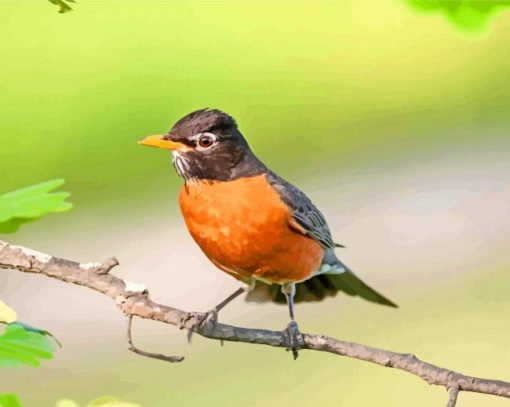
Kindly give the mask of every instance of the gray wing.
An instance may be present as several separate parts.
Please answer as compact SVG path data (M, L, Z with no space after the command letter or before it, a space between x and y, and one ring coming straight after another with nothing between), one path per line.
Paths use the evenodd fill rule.
M269 182L278 193L282 199L293 211L293 217L302 232L319 242L325 249L321 267L313 277L305 281L296 284L296 302L305 301L319 301L328 296L334 296L339 290L351 296L359 296L369 301L389 306L396 307L394 303L367 285L350 270L338 260L334 252L335 246L340 246L333 242L329 228L324 217L303 192L273 173L268 173L267 178ZM256 280L254 287L247 293L246 301L274 301L278 303L286 303L286 298L281 292L281 286L277 284L268 284Z
M268 181L279 194L282 199L291 209L293 213L293 217L296 222L305 232L309 236L321 244L326 249L333 249L339 245L333 241L329 228L325 219L321 212L315 207L311 201L303 192L274 173L270 172L267 175Z

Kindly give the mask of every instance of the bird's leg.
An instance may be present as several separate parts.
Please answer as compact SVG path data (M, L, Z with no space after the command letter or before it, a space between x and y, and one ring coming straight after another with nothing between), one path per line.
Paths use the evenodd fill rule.
M183 329L186 322L192 319L194 320L192 326L188 329L188 333L187 338L190 343L194 332L200 327L206 323L210 324L212 330L217 322L219 311L240 295L246 291L247 288L241 287L210 310L204 313L191 312L187 312L181 319L181 323L180 328Z
M302 335L299 330L298 325L294 317L294 298L296 289L295 287L295 283L287 283L282 286L282 292L286 297L291 321L288 325L285 332L287 349L292 351L293 356L294 360L298 358L298 352L300 348L300 345L303 341Z

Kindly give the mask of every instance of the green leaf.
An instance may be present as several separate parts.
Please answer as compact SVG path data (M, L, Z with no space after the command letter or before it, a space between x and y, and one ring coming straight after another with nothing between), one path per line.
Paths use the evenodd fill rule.
M73 0L48 0L52 3L58 6L59 8L59 13L64 13L69 12L73 10L71 6L68 4L66 3L75 3L75 1Z
M22 407L21 403L19 401L18 397L14 394L0 394L0 407Z
M0 323L9 323L13 322L17 319L17 315L15 311L2 301L0 299Z
M4 333L0 337L0 367L10 367L22 365L40 366L40 359L51 359L53 356L53 351L50 340L47 338L46 334L32 331L26 329L20 324L14 323L6 326Z
M57 345L61 348L62 346L61 342L50 332L46 330L35 327L20 321L16 321L10 324L12 325L14 324L23 327L26 331L38 333L51 338L55 341Z
M63 212L72 208L72 204L65 201L70 195L68 192L50 192L63 184L65 181L61 179L56 179L0 195L0 233L12 233L16 231L21 224L32 221L50 213Z
M457 27L465 31L479 31L485 28L492 19L500 12L505 9L510 7L510 0L406 0L412 7L424 13L437 12L442 14Z

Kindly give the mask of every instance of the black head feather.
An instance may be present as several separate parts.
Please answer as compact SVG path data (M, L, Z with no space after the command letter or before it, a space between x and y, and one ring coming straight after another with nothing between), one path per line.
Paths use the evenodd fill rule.
M184 144L191 148L187 152L179 151L173 153L174 166L180 175L187 180L210 180L225 181L238 178L258 175L266 171L266 167L256 158L237 126L236 121L229 115L217 109L201 109L188 114L176 122L165 138ZM215 143L208 148L200 148L198 143L202 135L214 137Z
M229 115L217 109L210 109L206 108L192 112L185 116L175 123L169 133L170 137L175 140L188 138L198 133L209 132L226 136L231 135L231 133L239 133L236 121Z

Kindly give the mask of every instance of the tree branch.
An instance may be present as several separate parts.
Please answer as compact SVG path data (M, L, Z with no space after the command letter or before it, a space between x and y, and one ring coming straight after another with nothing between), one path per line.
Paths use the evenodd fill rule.
M170 306L159 304L150 299L147 289L141 284L126 281L107 273L116 261L108 261L103 264L97 263L80 263L51 256L22 247L13 245L0 241L0 268L18 270L22 272L42 274L61 281L84 286L109 296L129 319L129 333L128 338L130 349L139 354L165 360L177 361L181 358L154 354L140 350L132 345L130 323L133 316L155 320L182 328L191 329L198 322L204 321L204 313L189 313ZM448 406L455 406L458 392L463 391L483 393L510 398L510 383L502 381L485 379L469 376L422 361L412 354L397 353L350 342L342 341L322 335L303 334L302 349L306 349L331 353L361 360L387 367L392 367L417 376L428 383L445 387L449 392ZM286 348L286 340L284 332L244 328L220 323L212 324L207 321L196 327L196 333L207 338L225 341L232 341L266 345Z

